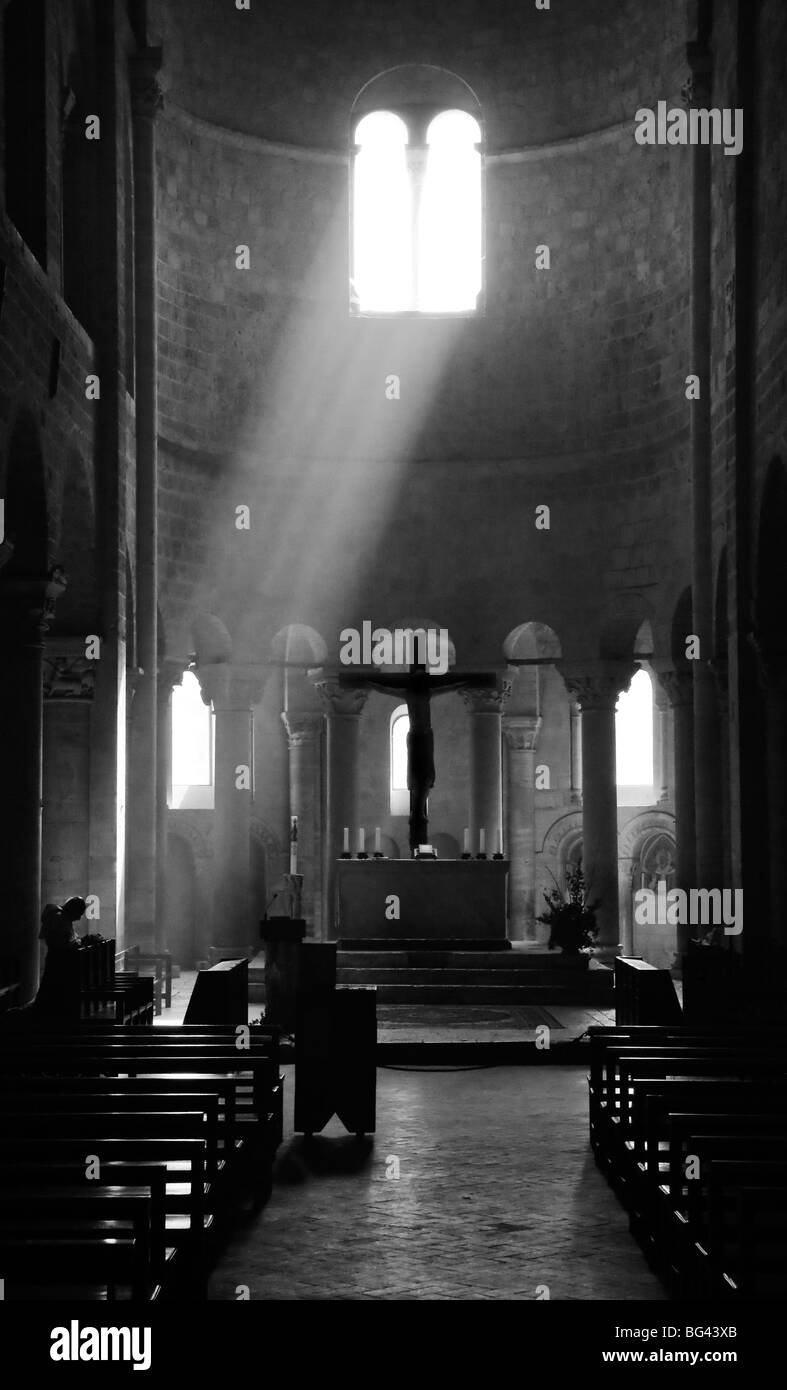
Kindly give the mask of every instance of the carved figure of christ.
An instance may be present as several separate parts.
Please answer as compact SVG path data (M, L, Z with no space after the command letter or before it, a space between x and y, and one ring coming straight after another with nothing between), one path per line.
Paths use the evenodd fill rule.
M341 672L338 678L341 685L350 688L372 688L386 694L402 696L406 702L409 716L407 785L410 795L409 840L411 854L415 854L418 846L428 842L428 825L427 804L429 793L435 783L434 739L431 721L431 698L436 695L464 689L491 689L497 686L497 676L493 673L470 673L452 672L444 675L430 676L425 665L417 662L412 664L408 675L366 675Z

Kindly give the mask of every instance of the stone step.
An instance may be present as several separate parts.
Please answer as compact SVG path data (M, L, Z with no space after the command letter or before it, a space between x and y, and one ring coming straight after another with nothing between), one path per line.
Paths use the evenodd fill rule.
M563 1006L589 1004L607 1008L612 1001L612 975L606 992L591 992L586 988L587 979L578 984L522 985L508 984L495 986L386 984L377 987L377 1002L384 1004L433 1004L448 1003L472 1005L479 1004L541 1004L545 1006ZM594 972L594 977L603 981L603 972Z
M452 938L448 937L432 938L373 938L339 938L336 943L338 951L419 951L423 950L460 951L507 952L511 950L511 942L504 938Z
M395 969L410 968L473 969L540 973L547 970L550 974L587 973L587 958L563 955L559 952L527 953L518 951L498 952L433 950L405 951L373 951L343 950L337 953L337 968L342 969Z
M501 970L490 968L446 968L442 967L424 968L390 968L374 966L349 968L342 965L337 971L337 983L351 985L375 984L381 986L395 984L432 985L463 985L469 988L489 985L523 987L542 985L553 985L557 988L567 987L576 988L585 983L587 973L576 977L564 972L544 970L524 971Z

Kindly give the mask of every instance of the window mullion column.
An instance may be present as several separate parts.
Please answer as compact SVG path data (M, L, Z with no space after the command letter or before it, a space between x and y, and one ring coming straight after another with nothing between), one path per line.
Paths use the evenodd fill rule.
M421 210L428 155L428 146L422 143L406 145L407 168L411 202L411 310L416 311L420 308L421 292Z

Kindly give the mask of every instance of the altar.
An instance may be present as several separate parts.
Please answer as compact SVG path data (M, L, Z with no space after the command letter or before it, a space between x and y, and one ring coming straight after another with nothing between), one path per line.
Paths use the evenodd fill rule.
M509 864L504 860L369 859L336 861L336 937L342 939L375 938L448 938L470 940L505 940L507 932L507 888Z

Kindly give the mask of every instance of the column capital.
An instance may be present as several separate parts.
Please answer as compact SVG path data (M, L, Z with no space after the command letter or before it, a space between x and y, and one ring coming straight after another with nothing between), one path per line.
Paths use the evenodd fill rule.
M368 698L369 691L361 688L348 688L343 686L335 679L327 677L315 680L314 685L326 709L328 716L332 718L358 718L362 713Z
M468 688L461 691L461 697L467 709L470 714L487 714L502 715L511 692L512 686L512 679L507 677L501 680L497 689L488 690Z
M540 716L507 716L503 720L503 732L510 750L516 752L535 751L539 735L543 722Z
M7 614L9 626L22 635L23 640L35 644L41 643L55 612L55 605L66 589L68 580L64 570L59 566L55 566L44 576L23 576L4 579L0 585L0 609Z
M46 641L43 658L43 697L48 701L90 702L93 698L95 682L95 661L86 657L84 638L58 638Z
M281 718L287 733L289 749L300 747L314 743L320 735L324 721L324 715L319 713L297 712L286 711L281 713Z
M639 668L635 662L620 660L593 660L584 662L556 661L556 665L570 694L579 704L582 711L607 709L614 711L619 695L626 689Z
M261 698L268 668L258 665L223 662L195 664L191 668L199 681L203 701L206 705L212 703L217 711L222 710L229 712L248 712Z
M164 94L158 75L162 62L162 47L143 49L129 58L129 74L133 113L134 117L154 121L164 105Z
M168 698L173 687L182 685L183 675L191 668L191 660L186 657L170 657L164 656L159 658L157 670L158 693L161 698Z
M693 701L693 679L691 670L654 664L653 667L657 682L665 692L670 705L674 708L682 707L691 705Z
M755 653L757 662L757 673L760 686L763 692L787 693L787 648L779 646L771 640L761 638L757 632L749 632L748 641Z

